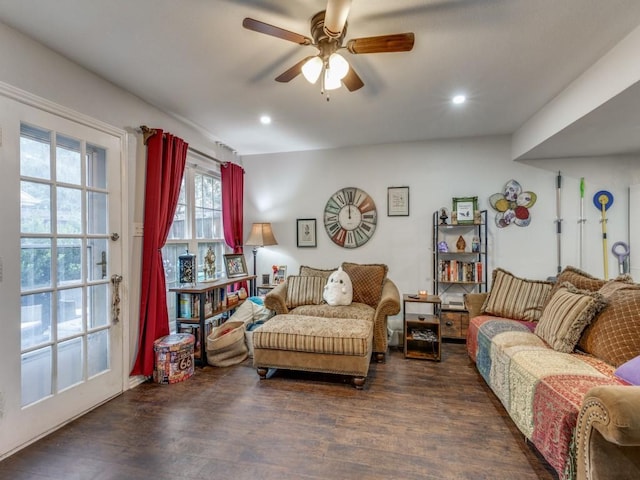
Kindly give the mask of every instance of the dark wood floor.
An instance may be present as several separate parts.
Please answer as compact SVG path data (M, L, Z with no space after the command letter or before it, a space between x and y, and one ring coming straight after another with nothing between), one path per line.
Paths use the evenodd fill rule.
M496 397L489 391L465 353L463 344L444 344L442 363L404 359L401 353L392 349L385 364L372 364L366 387L359 392L340 377L278 371L271 379L260 380L249 361L234 367L197 369L195 376L182 383L172 385L142 384L0 463L0 478L16 480L85 479L234 479L486 479L551 480L557 477L512 424Z

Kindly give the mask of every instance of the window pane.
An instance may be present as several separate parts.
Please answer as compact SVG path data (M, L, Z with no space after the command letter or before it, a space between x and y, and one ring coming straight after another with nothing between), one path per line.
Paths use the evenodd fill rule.
M187 238L186 227L186 215L187 209L186 205L178 205L176 209L176 213L174 214L174 218L169 234L168 239L173 240L179 240Z
M99 327L107 325L109 321L108 318L110 307L108 295L108 289L107 284L102 284L88 287L88 316L87 320L89 329L93 329Z
M66 289L58 291L57 318L58 338L66 338L83 332L82 317L82 288Z
M22 406L28 405L44 398L52 394L52 348L50 346L28 353L22 354L21 359Z
M51 218L51 189L49 185L38 183L23 181L21 183L21 233L50 233L52 221Z
M108 229L107 197L107 194L95 192L88 192L87 203L87 217L88 215L87 230L87 234L106 234Z
M56 181L66 183L80 185L81 181L81 145L79 141L62 135L57 135L56 140Z
M69 387L79 383L83 380L83 347L81 338L76 338L65 342L60 342L58 346L57 367L58 391L61 391Z
M79 282L82 278L82 240L78 238L74 239L68 238L57 239L57 273L58 285L66 285Z
M39 288L51 287L51 271L52 267L51 260L52 248L50 239L36 238L21 238L21 284L22 290L31 290Z
M82 200L81 189L59 187L56 189L57 197L57 234L77 234L82 233Z
M195 214L196 216L196 238L200 239L205 238L210 239L214 237L213 211L201 208L196 208Z
M88 238L87 243L88 281L95 281L107 278L108 274L107 267L108 269L107 258L107 239L102 239Z
M23 176L45 179L51 179L50 142L50 132L23 124L21 124L20 153L20 174Z
M88 344L87 348L88 362L88 376L91 377L109 369L109 330L103 330L98 332L88 335L87 340Z
M162 248L163 263L165 274L166 288L168 289L179 285L178 280L179 273L178 266L178 256L185 252L188 246L185 242L180 244L167 244ZM175 330L176 306L176 294L172 292L167 292L167 306L170 323L170 329L173 333Z
M25 295L21 297L21 348L26 349L37 345L46 343L51 341L51 294L48 292L29 295Z
M106 150L103 148L87 144L86 148L87 168L87 186L95 188L106 189L107 185L106 179L107 175L106 170Z

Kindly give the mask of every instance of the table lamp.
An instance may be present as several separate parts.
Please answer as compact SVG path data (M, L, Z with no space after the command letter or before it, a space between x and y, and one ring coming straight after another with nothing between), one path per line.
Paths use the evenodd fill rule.
M278 243L275 238L270 223L253 223L249 237L245 243L248 246L253 246L253 274L257 276L256 269L256 263L258 248L264 246L277 245ZM252 295L256 295L256 282L254 279L252 291Z

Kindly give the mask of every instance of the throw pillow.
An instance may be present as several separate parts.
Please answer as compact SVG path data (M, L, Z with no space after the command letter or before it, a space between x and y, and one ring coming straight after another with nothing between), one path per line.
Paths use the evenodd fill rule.
M329 277L324 287L323 298L330 306L344 305L350 305L352 302L353 291L352 282L349 276L343 270L340 266L337 271L333 272Z
M517 277L505 270L498 268L493 271L492 287L482 307L482 312L506 318L529 321L537 321L540 317L544 305L552 288L553 283L546 281L536 281Z
M577 289L566 281L556 291L545 307L535 329L534 333L544 340L555 350L560 352L569 353L573 351L583 330L602 309L606 306L607 302L600 293Z
M353 285L353 302L363 303L376 308L381 298L383 286L388 270L387 266L383 264L359 264L343 262L342 267L345 272L349 275Z
M321 304L323 300L322 296L324 286L326 279L320 276L292 276L287 277L287 287L286 302L287 308L294 308L303 305L314 305Z
M307 266L300 266L299 275L304 276L315 276L322 277L326 280L336 269L335 268L331 269L319 269Z
M566 266L558 276L547 301L548 301L558 288L565 282L569 282L577 288L582 290L597 291L605 285L606 281L593 276L577 268L570 266ZM621 275L613 281L629 283L632 282L630 275Z
M634 358L623 364L614 371L615 376L623 380L632 385L640 386L640 355Z
M609 306L604 310L600 314L584 332L578 344L580 349L616 367L640 355L640 285L636 284L617 281L610 281L600 291L609 302Z

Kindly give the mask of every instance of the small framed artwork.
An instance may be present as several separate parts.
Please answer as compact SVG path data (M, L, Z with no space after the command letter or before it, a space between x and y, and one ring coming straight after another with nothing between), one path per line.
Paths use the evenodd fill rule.
M409 216L409 186L403 187L388 187L388 207L387 216Z
M274 271L274 279L273 284L278 284L283 283L286 279L287 273L287 267L283 265L281 265L276 268L278 269Z
M453 213L455 213L455 217L458 224L462 225L467 224L474 224L474 216L475 212L478 208L478 197L453 197Z
M247 275L247 269L245 261L244 255L240 254L224 254L224 262L226 273L227 278L233 278Z
M317 247L316 219L297 219L297 247L301 248L306 247Z

